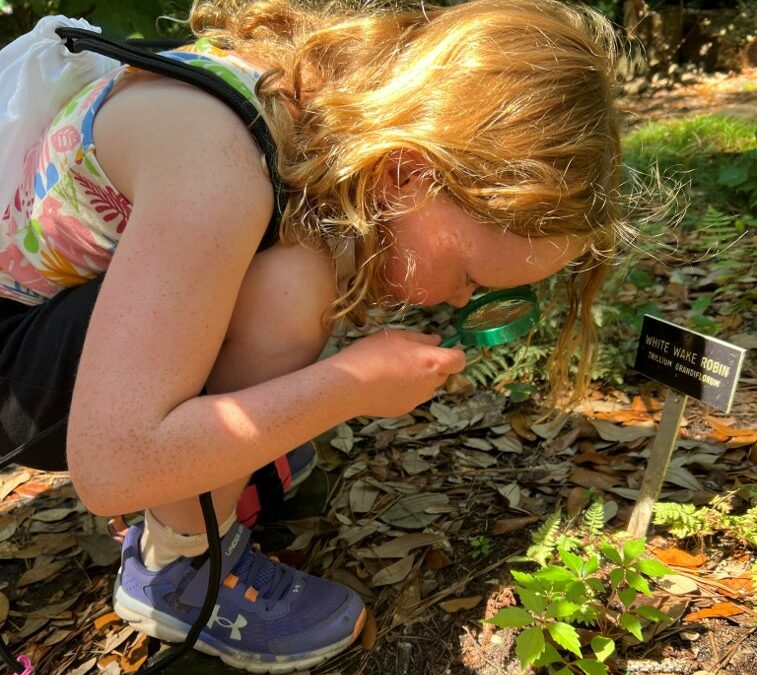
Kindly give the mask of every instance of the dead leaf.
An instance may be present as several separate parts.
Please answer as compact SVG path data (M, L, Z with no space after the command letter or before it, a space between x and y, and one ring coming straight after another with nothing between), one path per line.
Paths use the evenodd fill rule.
M120 665L123 673L130 673L137 672L143 663L147 660L148 656L149 637L145 634L138 634L134 643L126 649L120 659Z
M752 437L757 435L757 430L753 428L735 428L728 424L726 424L726 420L720 420L711 416L705 418L715 431L731 438L740 437Z
M381 491L362 480L356 480L353 484L350 490L349 502L352 513L365 513L370 512Z
M16 640L24 640L32 635L48 624L49 620L45 618L27 618L21 630L14 636Z
M96 664L98 658L94 657L83 663L75 669L69 672L68 675L87 675L92 669Z
M354 444L354 435L350 426L343 423L337 426L335 430L335 436L330 441L330 445L348 455L349 455L353 448Z
M119 655L117 654L107 654L99 659L96 664L101 675L113 675L120 674Z
M662 562L668 565L672 565L681 567L696 568L701 567L707 560L707 556L703 554L695 555L674 547L662 549L656 549L653 554Z
M111 627L115 624L121 625L124 621L114 612L110 612L95 619L94 622L95 628L97 632L103 632Z
M528 419L525 415L517 411L514 411L509 414L508 419L514 431L522 438L529 441L535 441L539 437L531 429L531 424L532 420Z
M54 508L52 509L48 509L35 512L31 517L31 519L48 523L61 521L73 513L77 512L77 509L73 508Z
M4 500L12 492L21 485L27 482L31 478L31 474L23 470L22 472L14 473L0 482L0 502Z
M80 535L76 537L80 547L87 554L94 565L105 567L110 565L120 558L121 553L121 549L117 542L112 539L109 535L101 534L92 534L90 535Z
M478 468L487 468L496 464L498 459L490 454L473 450L456 450L455 455L461 464Z
M437 570L447 568L451 563L451 561L445 553L436 549L432 549L426 552L424 559L424 565L430 569Z
M29 481L19 486L15 491L15 494L23 497L30 498L35 497L50 490L50 485L39 481Z
M458 426L461 420L455 412L454 409L439 402L434 402L430 404L429 409L434 418L442 425L446 427L453 427Z
M28 617L52 619L70 618L72 613L67 611L70 607L76 603L80 596L79 592L55 604L48 604L38 608L28 614Z
M496 520L492 529L492 535L496 536L520 530L538 521L541 518L538 516L527 516L523 517L507 518Z
M672 463L669 467L665 477L665 481L684 488L695 490L702 490L702 486L693 474L682 466L673 466Z
M658 580L658 585L666 591L674 595L687 595L700 592L696 581L686 576L673 574L662 577Z
M137 631L130 625L125 625L115 632L108 635L102 647L102 651L105 653L111 653L127 640L132 635Z
M472 597L461 598L440 602L439 605L444 611L450 614L462 610L468 610L477 606L480 602L482 598L481 596L470 596Z
M368 557L385 558L404 558L414 549L420 547L445 542L446 538L443 534L425 533L414 533L401 536L369 549L364 549L364 555Z
M373 577L371 582L373 587L394 584L404 580L410 572L413 566L415 558L413 554L408 556L378 571Z
M596 419L589 419L590 424L595 428L602 439L620 443L628 443L642 438L651 437L656 434L656 430L653 425L642 426L638 425L620 427L607 421Z
M49 646L53 646L62 642L65 640L70 639L71 634L70 630L62 629L55 629L45 637L41 644L41 645L49 647Z
M371 601L375 599L375 593L353 573L341 567L334 570L330 573L330 578L335 581L350 588L359 594L365 601Z
M509 507L516 510L520 502L521 495L520 486L516 483L510 483L503 486L497 486L497 491L506 501Z
M568 495L566 502L566 510L569 517L574 517L580 514L589 503L590 499L589 492L586 488L578 487L573 487Z
M433 508L446 507L449 503L449 499L445 494L431 493L420 493L412 495L407 495L400 498L391 506L379 516L380 520L396 527L407 529L421 529L432 523L439 517L439 513L430 513L429 510Z
M405 472L410 475L417 475L426 471L432 467L431 463L425 460L417 449L405 451L402 458L402 467Z
M375 645L377 638L377 625L375 617L373 613L370 609L366 609L366 619L361 634L361 643L364 649L369 651L372 650Z
M417 610L421 599L421 584L417 572L405 583L402 591L395 603L395 609L393 617L393 621L395 625L403 624L406 626L410 625L409 620Z
M569 480L574 483L583 487L588 488L594 487L603 490L607 490L620 483L621 478L579 467L573 470L570 475Z
M663 408L663 402L651 397L634 396L631 405L631 409L638 412L644 411L650 413L660 412Z
M7 617L9 612L9 601L6 595L0 592L0 626L3 624Z
M448 377L444 385L445 391L449 394L459 394L468 395L473 394L475 390L475 386L469 378L459 373L454 373Z
M744 613L748 610L744 608L729 602L717 603L709 607L691 613L684 618L684 622L694 622L709 618L724 618Z
M724 594L734 598L738 598L744 596L753 597L755 591L750 573L748 572L737 577L720 579L717 581L729 589L728 591L721 589Z
M500 452L517 453L523 453L523 446L519 439L510 434L506 434L489 440Z
M47 533L37 534L34 538L34 542L40 546L43 554L50 555L54 555L76 546L77 540L75 536L69 532L62 532L60 533Z
M17 522L15 517L9 515L0 518L0 542L10 539L16 531L17 527Z
M43 565L33 567L22 574L17 583L18 588L50 579L60 573L67 563L66 561L54 561Z

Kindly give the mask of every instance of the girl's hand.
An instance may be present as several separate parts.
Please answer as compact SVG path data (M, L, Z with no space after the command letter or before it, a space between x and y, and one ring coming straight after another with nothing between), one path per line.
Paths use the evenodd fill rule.
M463 350L438 347L442 339L436 335L429 335L403 330L389 330L379 332L358 340L333 357L339 366L361 385L359 389L361 400L356 401L359 414L384 417L395 417L405 414L432 397L437 389L443 385L449 375L462 371L467 363Z

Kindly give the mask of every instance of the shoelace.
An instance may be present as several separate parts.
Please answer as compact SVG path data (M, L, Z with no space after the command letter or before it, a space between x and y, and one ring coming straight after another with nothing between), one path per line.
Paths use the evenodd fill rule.
M253 587L258 593L258 597L265 600L265 610L267 611L285 596L294 581L294 570L279 563L274 562L258 550L251 550L248 554L243 556L232 571L237 577Z

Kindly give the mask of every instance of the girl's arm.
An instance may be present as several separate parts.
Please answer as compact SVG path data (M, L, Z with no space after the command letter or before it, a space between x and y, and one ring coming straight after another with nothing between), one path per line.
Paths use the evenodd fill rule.
M448 374L462 367L460 354L434 347L432 338L394 334L371 336L336 356L277 379L225 395L198 397L222 346L241 282L264 232L272 210L272 189L260 167L260 156L243 124L222 103L185 85L153 82L124 91L105 105L95 131L99 157L109 175L134 205L130 220L108 270L91 321L80 364L69 421L68 458L72 479L84 503L97 514L124 513L181 499L231 483L310 438L357 414L388 414L409 409L430 397Z

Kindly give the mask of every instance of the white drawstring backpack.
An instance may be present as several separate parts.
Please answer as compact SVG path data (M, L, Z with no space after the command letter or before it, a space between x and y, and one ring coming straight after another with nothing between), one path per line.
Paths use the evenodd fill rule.
M81 28L101 32L100 28L93 26L83 19L73 19L58 15L41 18L32 31L21 36L0 50L0 209L4 209L22 181L23 164L28 151L41 136L62 106L85 85L120 65L119 61L88 51L73 53L67 49L63 41L54 31L60 27Z

